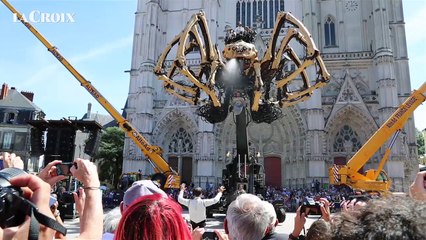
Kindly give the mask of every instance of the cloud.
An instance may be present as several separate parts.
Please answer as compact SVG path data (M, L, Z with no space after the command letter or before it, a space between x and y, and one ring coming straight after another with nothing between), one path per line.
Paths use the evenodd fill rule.
M124 38L118 39L114 41L103 45L97 48L91 50L85 54L83 54L76 56L71 59L73 62L77 63L97 58L101 56L103 56L121 49L131 47L133 42L133 36L129 36Z
M133 36L128 36L128 37L117 39L111 42L106 43L98 47L93 48L86 52L66 59L74 66L76 64L81 63L108 55L122 49L129 48L132 46ZM58 71L62 72L63 69L65 69L61 64L54 60L55 62L46 66L45 66L33 74L25 83L27 85L36 85L44 81L48 81L53 78L57 78ZM37 54L37 57L34 58L38 59L41 54ZM53 58L44 52L44 54L53 59Z

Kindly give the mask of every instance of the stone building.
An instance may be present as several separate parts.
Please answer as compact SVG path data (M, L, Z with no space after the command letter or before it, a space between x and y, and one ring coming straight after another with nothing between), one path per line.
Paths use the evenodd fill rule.
M262 57L278 11L289 11L309 29L331 75L331 79L328 85L315 93L310 99L295 106L281 109L285 117L270 124L249 124L248 135L252 150L260 153L260 160L264 165L267 185L294 187L304 186L317 179L324 184L328 182L328 168L334 163L345 163L369 138L411 92L402 0L384 1L376 0L182 0L138 0L135 18L133 53L130 74L130 87L126 111L129 121L135 125L151 144L160 146L164 151L163 157L181 174L183 179L203 186L207 182L220 182L222 170L230 159L225 156L235 148L235 127L231 114L225 121L215 125L205 122L195 114L196 107L182 102L168 94L162 89L162 84L153 73L153 69L160 54L173 37L182 31L191 15L201 10L205 12L213 43L217 43L219 49L223 49L226 25L235 27L238 21L258 31L256 46ZM406 190L417 166L417 156L414 121L410 119L397 139L385 169L394 180L394 190ZM126 137L123 171L140 170L148 175L152 169L146 158L130 139ZM382 147L363 169L375 168L384 152ZM188 56L189 64L197 65L199 58Z
M20 92L14 87L9 88L7 84L3 84L0 95L0 152L13 152L24 160L25 167L31 166L36 159L31 159L29 162L27 161L30 157L31 143L31 127L27 121L43 118L45 115L43 111L33 102L34 94L31 92L22 91Z

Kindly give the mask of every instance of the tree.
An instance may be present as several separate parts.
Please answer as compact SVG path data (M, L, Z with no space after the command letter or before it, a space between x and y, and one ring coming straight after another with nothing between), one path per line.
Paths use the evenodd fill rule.
M420 157L421 156L425 154L425 140L423 135L422 132L417 129L416 130L416 141L418 149L418 153Z
M96 162L98 163L100 181L104 181L105 180L112 181L111 184L116 188L118 182L122 171L124 141L125 136L124 131L117 127L109 127L102 133L100 145L99 150L95 157Z

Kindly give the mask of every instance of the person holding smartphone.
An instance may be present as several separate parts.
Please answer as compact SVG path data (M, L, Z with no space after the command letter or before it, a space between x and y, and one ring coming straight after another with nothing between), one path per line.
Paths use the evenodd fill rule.
M415 180L414 180L409 189L409 193L412 198L416 200L425 201L426 201L426 171L419 171L421 172L417 173Z
M62 161L60 160L53 160L44 167L40 172L38 176L43 180L48 183L53 187L56 183L67 178L66 176L59 174L58 176L57 169L57 165L62 164Z
M92 224L95 223L101 223L103 220L103 215L102 202L99 179L96 165L88 160L77 158L74 161L70 169L71 175L81 182L84 187L80 190L85 193L80 195L81 196L76 203L78 202L84 204L78 209L80 216L80 234L78 239L102 239L102 224ZM55 160L46 165L46 167L39 173L39 177L52 186L53 186L58 182L68 177L66 176L57 174L57 166L63 162L59 160ZM84 196L84 201L80 201L83 194Z

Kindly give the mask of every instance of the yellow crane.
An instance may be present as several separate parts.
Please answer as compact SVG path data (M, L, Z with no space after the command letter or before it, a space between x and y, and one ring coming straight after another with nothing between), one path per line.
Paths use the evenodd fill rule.
M162 151L160 147L151 145L148 142L139 132L136 128L131 125L129 121L125 119L91 83L91 82L87 80L62 56L57 49L44 38L9 2L5 0L1 0L4 5L16 16L19 21L25 25L33 34L53 55L81 84L104 108L115 120L118 124L135 143L148 158L154 168L156 174L153 175L153 180L159 180L165 188L179 188L180 182L180 176L170 166L161 155Z
M395 141L398 134L402 129L408 119L419 105L425 101L426 97L426 83L425 81L418 90L414 90L411 94L381 126L375 133L355 154L347 163L346 165L335 165L329 169L329 174L330 184L337 185L347 185L355 189L359 190L383 192L388 192L391 186L391 180L383 169L384 166L391 152L391 148ZM358 172L370 159L379 149L393 134L393 136L377 168L367 170L364 175Z

